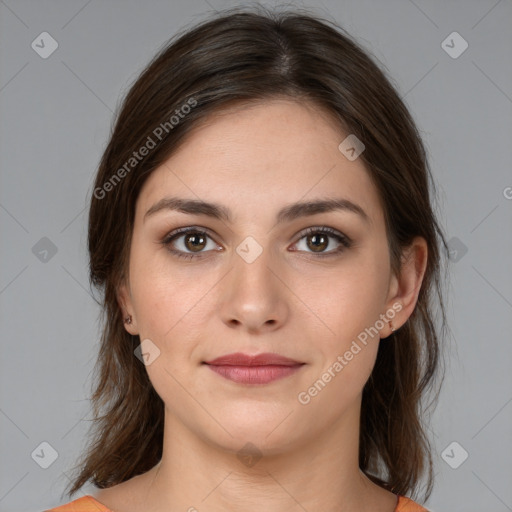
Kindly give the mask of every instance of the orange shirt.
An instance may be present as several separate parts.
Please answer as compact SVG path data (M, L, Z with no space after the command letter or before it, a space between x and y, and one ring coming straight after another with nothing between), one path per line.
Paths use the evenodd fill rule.
M45 510L44 512L113 512L89 494L68 503L52 509ZM428 510L406 497L398 495L398 502L394 512L428 512Z

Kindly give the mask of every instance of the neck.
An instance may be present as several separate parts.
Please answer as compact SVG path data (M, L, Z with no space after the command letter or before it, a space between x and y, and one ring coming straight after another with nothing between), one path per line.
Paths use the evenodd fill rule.
M358 462L359 408L355 408L310 442L283 449L272 449L269 442L264 446L261 439L252 444L263 448L250 454L252 450L221 447L198 437L166 410L163 454L161 462L147 473L142 499L146 509L157 512L172 510L222 512L243 510L249 512L280 512L321 510L325 512L382 511L393 512L396 497L372 483L360 470ZM237 445L245 446L242 441Z

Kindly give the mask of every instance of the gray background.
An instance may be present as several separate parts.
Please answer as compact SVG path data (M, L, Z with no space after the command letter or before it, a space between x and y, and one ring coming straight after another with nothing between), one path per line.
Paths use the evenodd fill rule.
M88 396L98 337L98 309L89 294L86 251L87 200L97 164L108 137L112 115L122 95L151 57L178 29L205 17L208 12L237 4L220 0L168 1L42 1L0 0L1 65L0 69L1 147L0 231L1 235L0 297L2 342L0 426L1 430L0 511L38 511L61 503L61 493L68 480L67 473L84 446L89 416ZM451 289L447 307L454 341L447 348L450 365L440 403L431 425L437 477L435 490L427 505L436 512L499 512L512 510L512 271L512 155L512 1L335 0L297 4L334 18L370 50L387 69L418 124L430 153L430 160L440 194L441 220L453 247ZM58 42L58 49L44 60L30 45L45 30ZM455 30L470 44L458 58L452 58L440 44ZM59 456L46 470L41 467L41 442L50 443ZM448 465L461 461L462 447L470 455L456 470ZM446 458L441 453L454 441L460 444ZM460 40L449 44L460 50ZM86 487L74 499L93 489ZM42 446L46 458L52 452Z

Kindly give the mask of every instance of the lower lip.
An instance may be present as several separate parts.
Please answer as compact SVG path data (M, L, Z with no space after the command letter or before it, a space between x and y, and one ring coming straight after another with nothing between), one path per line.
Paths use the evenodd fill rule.
M286 366L273 365L259 366L242 366L220 365L207 365L210 369L225 378L238 383L249 384L265 384L290 376L301 368L302 365Z

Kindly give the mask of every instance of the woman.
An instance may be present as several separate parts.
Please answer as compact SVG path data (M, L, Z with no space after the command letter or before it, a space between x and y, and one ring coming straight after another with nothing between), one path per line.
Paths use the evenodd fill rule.
M93 402L96 425L93 442L80 463L69 496L91 480L99 490L52 511L144 512L222 510L403 512L427 510L413 500L426 474L425 500L432 491L432 459L425 427L424 397L434 386L439 367L441 334L446 322L441 290L441 244L447 244L431 207L431 180L425 151L412 118L387 78L374 62L341 28L302 11L274 12L260 9L227 11L181 34L157 55L129 91L100 164L92 196L89 220L90 278L104 294L104 326ZM442 315L437 328L431 304L435 294Z

